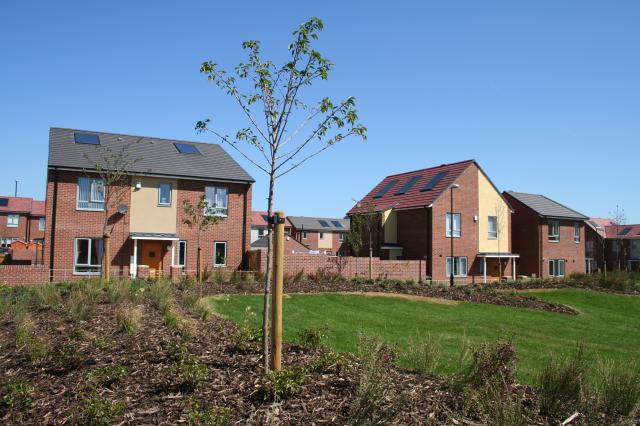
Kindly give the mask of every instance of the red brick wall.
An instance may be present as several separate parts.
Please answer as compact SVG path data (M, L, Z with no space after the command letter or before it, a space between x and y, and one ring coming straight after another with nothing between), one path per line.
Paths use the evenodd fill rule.
M403 259L421 260L429 257L428 252L430 245L431 233L428 216L431 214L430 209L422 208L409 210L400 210L396 212L397 222L397 236L398 244L403 247L402 256Z
M19 285L38 284L47 282L49 277L48 274L49 268L45 265L0 265L0 284L5 285Z
M19 213L19 220L18 227L7 227L8 215L11 213L5 212L0 212L0 238L17 238L23 240L27 240L28 219L28 215L25 213Z
M330 232L332 240L331 244L331 248L319 248L319 232L313 231L306 231L307 235L306 239L303 238L302 232L295 229L292 229L291 235L297 240L306 246L311 250L330 251L334 254L340 251L348 254L348 246L346 238L346 231L345 234L345 242L339 242L339 232ZM327 238L327 233L325 233L325 238Z
M45 231L41 231L39 228L39 221L40 217L34 216L29 216L29 238L30 240L39 239L44 239L45 235Z
M579 244L574 241L574 220L560 220L560 238L559 242L552 242L548 240L548 220L543 219L541 228L542 232L542 243L543 277L549 277L549 267L548 263L549 259L565 259L565 275L568 276L573 273L586 273L585 252L585 244L584 225L582 222L580 232L581 236Z
M503 194L509 202L514 210L512 217L512 251L520 255L518 261L517 274L530 276L533 274L540 275L541 264L540 259L540 230L539 223L540 219L537 213L536 213L519 201L505 192Z

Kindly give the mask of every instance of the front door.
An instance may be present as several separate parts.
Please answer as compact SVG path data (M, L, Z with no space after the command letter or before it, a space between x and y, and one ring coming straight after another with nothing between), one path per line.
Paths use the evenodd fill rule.
M149 272L151 277L157 276L162 271L163 247L163 242L159 241L143 241L141 247L140 264L149 266Z

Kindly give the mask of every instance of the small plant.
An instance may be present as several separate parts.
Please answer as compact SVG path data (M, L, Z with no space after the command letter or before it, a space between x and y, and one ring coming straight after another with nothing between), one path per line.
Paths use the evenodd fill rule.
M28 316L28 309L29 297L24 294L17 297L13 300L8 303L6 309L10 319L13 324L19 324L23 322Z
M227 278L227 273L223 270L219 268L216 268L210 273L209 278L212 282L218 285L221 285L225 283Z
M229 278L229 282L232 284L237 285L240 281L240 276L239 272L235 271L234 271L230 274Z
M116 311L115 316L116 322L119 327L121 332L128 334L136 332L139 328L140 321L142 316L142 306L136 306L134 307L119 307Z
M42 361L47 357L48 353L48 349L44 342L41 339L34 337L28 339L26 345L30 360L34 362Z
M33 291L33 301L38 305L42 307L48 308L55 309L59 308L62 304L62 297L60 291L56 285L52 284L43 284L36 287Z
M325 327L313 328L309 328L303 329L297 332L296 337L296 341L302 346L310 348L318 348L322 346L327 337L328 327L324 326Z
M256 281L256 275L253 273L246 273L242 281L243 281L243 283L250 285L255 283Z
M186 275L182 275L182 276L177 284L177 287L181 290L191 290L195 287L197 282L196 280L193 276L189 276L185 274Z
M93 384L108 387L122 380L122 379L130 374L130 368L123 365L110 365L108 366L100 367L92 371L87 374L87 380Z
M70 316L76 322L86 321L95 312L96 306L96 299L90 297L82 288L76 288L72 290L67 302Z
M262 385L259 394L264 402L268 401L279 402L288 398L292 395L305 383L306 379L303 369L294 369L290 370L284 370L277 372L270 372L267 377L267 381Z
M366 283L367 281L367 279L365 277L361 276L356 276L352 278L351 279L351 283L357 285L361 285Z
M98 349L104 349L109 347L111 343L111 340L109 336L105 335L101 335L99 334L94 338L93 342L94 346Z
M497 381L506 382L509 386L513 381L513 374L516 358L515 349L510 341L499 341L494 343L485 343L478 346L471 346L469 349L471 356L469 361L463 364L460 371L457 375L456 380L458 386L463 387L470 386L477 389L481 388L491 382Z
M175 364L174 370L182 385L186 388L192 390L201 386L206 380L208 378L209 372L207 365L202 364L192 359Z
M438 366L441 349L440 341L428 334L426 337L418 337L409 339L407 351L401 354L400 361L409 368L426 375L434 374Z
M179 324L180 320L176 314L170 309L167 309L164 313L164 325L170 328L177 328Z
M351 359L349 356L339 353L331 351L323 354L311 360L306 368L310 372L325 374L341 374L344 370L351 365Z
M30 407L33 405L34 401L35 387L26 380L22 378L9 378L4 383L4 389L2 398L4 403L9 407L13 408Z
M131 294L132 290L132 285L130 280L117 280L111 281L107 287L106 286L108 299L110 304L115 304L119 303L127 298Z
M59 372L68 372L76 369L81 366L83 361L80 354L77 350L77 346L74 344L63 344L54 348L51 352L51 362L53 369Z
M93 392L92 394L83 400L82 409L86 418L86 424L98 426L107 426L112 424L115 417L116 417L123 413L125 406L123 403L107 400Z
M31 337L31 334L34 328L34 323L29 317L25 317L18 325L16 329L16 333L15 340L16 348L21 348L25 346L28 342Z
M629 416L633 414L640 402L640 365L637 363L622 363L609 360L610 361L601 361L599 368L599 373L600 381L597 387L597 393L598 401L602 411L610 416Z
M192 356L185 344L175 341L171 340L169 341L165 341L162 345L165 351L168 360L173 363L182 363L186 362L190 360Z
M304 281L306 277L305 276L304 270L303 269L299 271L292 277L291 282L292 284L296 284Z
M190 408L187 412L187 416L190 425L199 426L222 426L228 423L231 412L229 408L221 406L214 406L205 410L199 402L193 402Z
M163 312L168 309L171 302L172 293L173 291L171 282L164 280L160 280L148 286L148 296L156 308Z
M211 318L212 312L211 307L207 304L206 299L199 299L193 307L192 312L194 314L202 321L206 322Z
M242 351L247 351L251 349L251 343L260 339L261 333L260 329L251 325L247 321L239 323L235 332L231 335L231 339L236 349Z
M568 357L553 358L545 365L538 378L538 389L540 408L542 413L551 417L559 417L567 413L580 402L582 395L583 385L586 368L583 348L580 344L572 355Z

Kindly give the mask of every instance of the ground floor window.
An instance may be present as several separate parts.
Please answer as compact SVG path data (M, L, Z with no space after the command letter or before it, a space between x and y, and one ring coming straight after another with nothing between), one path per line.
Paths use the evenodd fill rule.
M102 269L103 242L102 239L92 238L75 238L74 263L74 274L95 275L100 274Z
M549 275L553 277L564 277L565 275L565 260L561 259L553 259L549 261Z
M187 245L187 241L182 240L178 242L178 254L176 264L176 266L179 266L183 267L186 265Z
M452 264L453 262L453 275L459 277L463 277L467 276L467 257L446 257L446 276L449 277L451 276Z
M214 266L219 267L226 266L227 252L227 242L214 242Z
M8 237L10 238L1 238L0 241L0 248L10 248L12 243L18 239L16 238L12 238Z

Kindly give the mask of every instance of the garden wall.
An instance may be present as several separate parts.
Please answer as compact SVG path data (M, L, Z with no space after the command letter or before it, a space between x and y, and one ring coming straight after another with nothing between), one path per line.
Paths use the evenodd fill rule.
M337 273L348 279L357 276L368 277L369 257L338 257L319 254L315 255L303 253L285 253L284 264L284 273L292 275L302 271L308 275L319 271ZM372 260L372 278L402 279L403 280L412 279L417 281L425 278L426 261L414 260L382 260L376 256ZM255 250L249 253L250 269L265 273L266 257L266 250Z
M0 284L5 285L41 284L42 283L48 282L49 276L49 267L42 265L0 265Z

